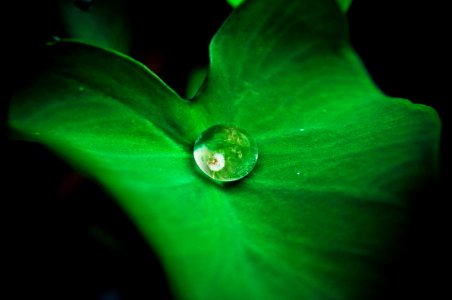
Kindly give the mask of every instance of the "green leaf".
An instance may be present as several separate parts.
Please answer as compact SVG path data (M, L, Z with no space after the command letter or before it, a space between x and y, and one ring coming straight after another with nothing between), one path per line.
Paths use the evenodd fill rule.
M64 38L71 38L83 41L100 47L112 49L128 54L131 44L131 33L126 7L122 0L108 0L85 1L59 0L58 2L67 36Z
M17 99L11 107L10 118L12 126L26 135L28 139L40 141L51 146L57 151L110 185L122 184L132 179L135 186L141 184L132 175L141 173L144 178L141 183L146 187L159 188L163 185L175 185L184 178L165 174L161 168L186 168L185 164L179 165L175 162L188 159L182 150L186 142L181 129L172 126L172 122L178 120L167 120L168 115L172 112L185 119L194 118L187 103L180 100L176 94L167 87L144 67L128 58L83 44L70 42L58 43L50 48L49 58L46 62L49 69L42 72L28 89L16 94ZM153 171L140 172L143 167ZM156 162L163 163L160 167Z
M116 197L160 256L176 295L183 299L303 299L365 299L371 296L385 278L380 269L389 262L406 223L410 196L435 175L440 120L432 109L403 100L386 97L374 85L348 43L344 16L332 0L282 1L258 0L248 2L236 9L216 35L211 45L211 68L206 82L192 102L183 101L154 75L138 63L120 54L73 42L59 43L50 47L45 66L30 86L13 97L10 113L10 126L30 138L44 143L102 182ZM192 156L192 144L201 132L214 124L232 124L247 130L259 144L259 160L255 170L246 178L232 185L217 185L197 171Z
M314 109L316 114L326 108L329 103L342 103L337 98L343 96L353 99L353 97L371 98L380 97L380 91L376 88L349 46L347 28L343 16L330 1L300 1L272 3L272 9L268 8L270 1L260 1L246 5L234 12L234 17L225 23L214 38L210 46L211 66L206 93L209 97L199 96L200 100L208 109L215 120L224 116L233 118L227 122L250 123L244 124L245 128L259 126L263 134L267 134L269 119L276 115L285 115L278 122L278 127L286 126L293 127L296 123L300 128L308 124L300 124L299 113ZM260 118L250 117L249 112ZM304 11L313 13L295 13ZM290 115L291 110L297 113ZM214 101L209 98L219 99Z
M318 289L321 298L362 299L364 294L373 290L368 283L377 281L377 266L386 260L394 249L401 225L405 220L406 200L416 187L435 173L439 125L437 114L429 108L384 96L374 85L350 47L343 17L329 1L274 2L270 11L268 2L258 1L240 7L218 32L211 45L211 70L205 88L195 100L206 106L209 114L213 119L224 119L255 134L260 146L260 159L258 168L246 182L241 192L248 194L236 202L239 213L247 210L245 228L250 227L247 241L263 258L285 268L292 275L297 274L295 282L306 282L307 290L291 288L294 298L314 298L319 297L313 290ZM283 288L272 281L271 277L259 280L281 292ZM284 277L282 285L295 279Z
M76 122L73 126L82 126L85 119L93 118L97 122L101 122L102 117L107 118L104 125L116 119L122 122L129 122L133 128L133 122L143 118L162 137L170 136L178 143L187 147L201 126L191 103L182 99L144 66L130 58L117 52L104 50L77 42L66 41L57 43L49 48L48 57L43 58L46 69L36 77L32 88L18 93L16 97L24 100L17 104L17 110L14 105L11 114L12 120L17 120L20 125L33 127L39 125L44 127L35 129L36 133L49 131L57 138L67 130L63 125L71 119L71 123ZM86 128L93 136L107 134L110 129L103 126L101 127ZM102 110L117 114L115 118L106 113L99 115ZM127 132L128 126L123 129L125 137L135 137ZM36 114L36 105L39 106L38 120L31 117ZM42 118L46 114L52 114L52 118ZM79 138L74 136L74 140L83 140L83 135ZM54 113L61 110L58 115Z
M229 4L234 8L238 7L240 4L244 2L244 0L227 0L225 1L229 3L227 4Z

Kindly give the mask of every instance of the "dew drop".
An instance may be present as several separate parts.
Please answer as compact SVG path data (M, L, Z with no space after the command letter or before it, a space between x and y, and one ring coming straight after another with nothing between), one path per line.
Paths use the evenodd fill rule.
M227 182L239 180L249 174L256 165L258 157L258 150L256 142L252 139L248 133L235 126L215 125L202 133L195 142L194 149L194 158L199 168L207 175L216 181Z

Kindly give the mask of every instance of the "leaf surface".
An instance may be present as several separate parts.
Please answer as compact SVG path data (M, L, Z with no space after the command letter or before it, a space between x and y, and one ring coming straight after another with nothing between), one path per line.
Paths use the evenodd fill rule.
M386 97L374 85L348 43L344 16L333 1L260 1L247 1L237 8L216 35L211 46L211 68L204 86L191 102L182 99L142 65L123 55L76 42L62 42L50 47L46 67L28 88L16 94L11 105L10 126L30 138L44 143L102 182L116 197L161 257L176 295L184 299L247 299L364 299L373 294L383 278L381 267L389 261L406 222L408 200L435 172L440 121L433 109L404 100ZM192 144L202 131L216 124L235 124L249 132L259 143L259 160L255 170L240 182L224 185L216 184L198 172L192 157Z

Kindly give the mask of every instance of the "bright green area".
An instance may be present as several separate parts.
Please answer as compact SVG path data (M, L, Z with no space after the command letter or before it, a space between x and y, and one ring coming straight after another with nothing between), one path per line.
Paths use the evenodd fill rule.
M64 37L72 38L98 46L116 50L124 53L128 53L131 45L131 31L126 7L122 0L94 0L91 5L86 5L86 9L81 9L74 4L75 0L58 0L59 7L67 36Z
M239 6L239 5L245 1L246 0L226 0L231 6L235 8Z
M10 126L30 139L44 143L88 174L96 178L117 198L162 260L176 295L182 299L362 299L375 294L382 277L381 268L389 262L406 219L409 196L435 174L440 123L435 111L428 107L385 96L374 85L348 43L345 18L333 0L281 1L255 0L237 8L215 36L210 47L211 65L206 84L191 102L184 101L142 65L122 55L75 42L61 42L49 47L45 65L31 85L14 96L11 104ZM216 124L235 124L255 138L259 147L259 160L255 169L244 179L232 185L218 185L198 172L192 154L194 142L201 132Z

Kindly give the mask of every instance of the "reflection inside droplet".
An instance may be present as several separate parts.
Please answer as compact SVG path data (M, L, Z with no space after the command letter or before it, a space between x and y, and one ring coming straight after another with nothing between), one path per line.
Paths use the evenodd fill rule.
M215 125L202 133L195 142L194 149L194 158L199 168L207 175L215 180L225 182L238 180L249 174L256 165L258 156L258 149L255 141L244 131L235 126Z

